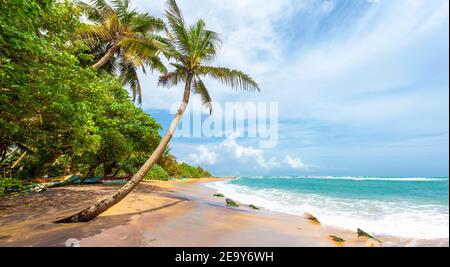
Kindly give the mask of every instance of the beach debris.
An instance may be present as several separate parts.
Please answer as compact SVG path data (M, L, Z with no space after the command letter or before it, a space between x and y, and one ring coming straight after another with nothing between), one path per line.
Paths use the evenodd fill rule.
M366 232L359 228L358 227L357 232L358 238L363 237L368 239L367 242L370 243L374 242L378 243L378 246L380 246L382 242L378 239L374 237Z
M227 200L225 200L228 207L239 207L239 206L234 200L227 198L225 199Z
M249 207L255 210L260 210L260 208L256 207L256 206L252 204L250 205L249 206Z
M317 217L316 217L310 213L306 212L305 211L304 217L309 220L313 222L321 224L320 223L320 222Z
M35 185L30 188L29 187L29 191L34 192L41 192L46 190L45 186L43 185L35 184L37 185Z
M342 243L346 241L344 239L337 236L331 235L328 237L335 242Z
M220 193L216 194L213 195L213 196L221 198L222 198L226 197L222 194Z

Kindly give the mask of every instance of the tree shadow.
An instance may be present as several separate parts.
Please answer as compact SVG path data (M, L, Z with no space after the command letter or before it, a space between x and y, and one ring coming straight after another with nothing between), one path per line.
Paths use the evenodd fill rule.
M59 188L51 189L45 192L23 196L9 196L0 198L0 238L0 246L65 246L66 239L73 238L81 239L92 236L100 233L106 229L128 224L133 216L155 212L163 209L172 207L188 200L189 199L173 197L168 191L152 185L144 184L138 186L132 194L151 194L157 196L165 196L174 199L175 201L156 207L141 211L115 215L101 216L90 222L70 224L54 224L55 217L60 218L67 216L79 211L83 208L96 203L97 199L113 193L117 190L117 186L106 186L102 185L98 186L79 186L68 188Z

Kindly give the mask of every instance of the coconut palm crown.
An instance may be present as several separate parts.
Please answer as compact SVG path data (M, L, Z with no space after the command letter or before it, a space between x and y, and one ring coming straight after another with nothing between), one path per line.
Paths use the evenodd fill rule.
M135 9L131 9L130 4L130 0L114 0L110 1L111 4L105 0L92 0L87 3L80 1L77 2L82 9L86 17L93 24L85 24L78 31L78 37L85 42L97 56L96 62L92 67L96 69L102 69L118 75L122 80L124 85L127 85L131 89L133 96L133 100L142 103L141 91L141 87L138 76L139 68L146 74L146 65L152 70L155 69L162 73L168 72L158 57L159 52L157 47L153 44L156 39L163 43L165 39L155 34L165 30L165 25L162 20L151 16L147 13L142 13Z
M203 81L202 77L206 76L217 80L221 83L236 89L242 89L248 91L260 91L258 84L248 75L241 71L222 67L217 67L206 65L214 59L222 42L220 36L215 32L206 29L204 20L199 20L194 24L187 27L182 13L175 0L169 0L167 3L167 9L165 15L168 22L168 30L169 40L165 42L157 42L160 49L169 59L176 62L170 64L176 69L161 76L159 80L159 84L166 87L171 87L183 82L188 87L192 87L192 92L201 96L203 104L209 108L210 113L212 112L211 99L210 94Z

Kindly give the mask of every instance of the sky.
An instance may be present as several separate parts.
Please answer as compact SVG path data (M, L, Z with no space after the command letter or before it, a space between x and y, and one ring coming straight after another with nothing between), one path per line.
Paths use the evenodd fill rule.
M223 44L214 64L239 69L251 75L260 84L261 94L231 90L212 80L204 80L218 106L231 101L278 102L278 144L271 148L258 147L258 138L245 137L245 128L221 138L191 137L175 137L170 146L178 160L205 167L217 176L323 175L426 177L449 175L449 0L443 0L228 0L178 0L187 22L191 24L201 17L205 20L208 28L222 34ZM168 109L182 97L182 87L166 88L157 87L157 73L140 76L143 89L143 109L159 121L165 130L173 118ZM156 16L163 16L165 0L133 0L135 7ZM201 102L194 96L191 105L195 107Z

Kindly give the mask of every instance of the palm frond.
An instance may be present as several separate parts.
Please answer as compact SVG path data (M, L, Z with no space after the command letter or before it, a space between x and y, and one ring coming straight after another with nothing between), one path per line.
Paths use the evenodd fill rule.
M118 42L117 45L118 45L125 49L133 52L133 53L138 55L144 58L148 57L149 58L155 56L159 50L158 48L153 41L153 40L145 38L141 38L137 36L133 38L125 38Z
M102 18L102 10L97 9L96 7L85 2L81 0L76 0L75 3L81 10L83 14L84 15L85 15L88 20L95 22L100 22Z
M145 59L145 61L148 66L150 66L151 70L156 70L161 73L163 74L167 74L168 72L168 71L166 67L162 62L160 58L156 55L155 56L148 58Z
M122 80L122 84L129 87L130 91L131 91L132 95L133 102L137 102L138 104L142 104L142 91L136 68L135 66L131 64L127 64L126 62L122 62L121 67L120 73L121 73L120 77Z
M182 12L179 8L175 0L168 0L167 3L167 7L166 14L170 16L172 18L177 21L177 23L183 26L184 28L185 23L184 18Z
M131 32L144 34L150 32L158 32L166 30L165 22L161 19L150 16L147 14L138 14L138 15L134 17L130 23L131 27Z
M142 58L135 54L130 51L126 50L123 54L123 60L124 64L142 68L145 73L145 63L142 59Z
M113 39L112 38L111 32L102 25L94 24L85 24L78 28L76 33L78 38L85 41L88 45L92 47L97 43L100 41L103 42L109 42Z
M199 75L207 75L219 81L223 84L231 87L235 89L241 89L247 91L260 91L259 86L249 75L241 71L227 68L220 67L202 66L199 70Z
M168 21L170 34L169 36L173 41L177 49L185 55L189 54L190 46L188 34L185 25L184 19L182 13L177 4L175 0L168 0L167 5L167 9L165 14Z
M212 114L212 100L208 91L202 80L198 77L197 76L193 83L192 89L194 93L200 95L202 103L209 109L210 115Z
M112 9L111 7L106 0L90 0L89 2L91 5L99 10Z
M132 22L136 17L142 15L135 9L130 9L130 0L111 0L112 6L114 10L114 11L120 19L123 24L128 24Z
M215 58L217 52L222 44L222 40L219 34L215 32L211 31L205 31L204 34L200 48L202 60L205 61L209 61Z
M184 56L184 55L180 53L172 43L171 41L164 38L160 39L153 39L153 43L158 49L158 50L162 52L165 57L169 60L174 59L179 61L183 61L185 57Z
M184 70L178 69L176 71L170 72L164 75L160 76L159 81L159 85L164 87L169 88L175 86L179 83L185 81L186 77Z
M119 18L117 14L113 12L112 12L106 16L104 16L103 20L103 24L104 26L109 32L114 33L121 33L122 31L122 25Z

